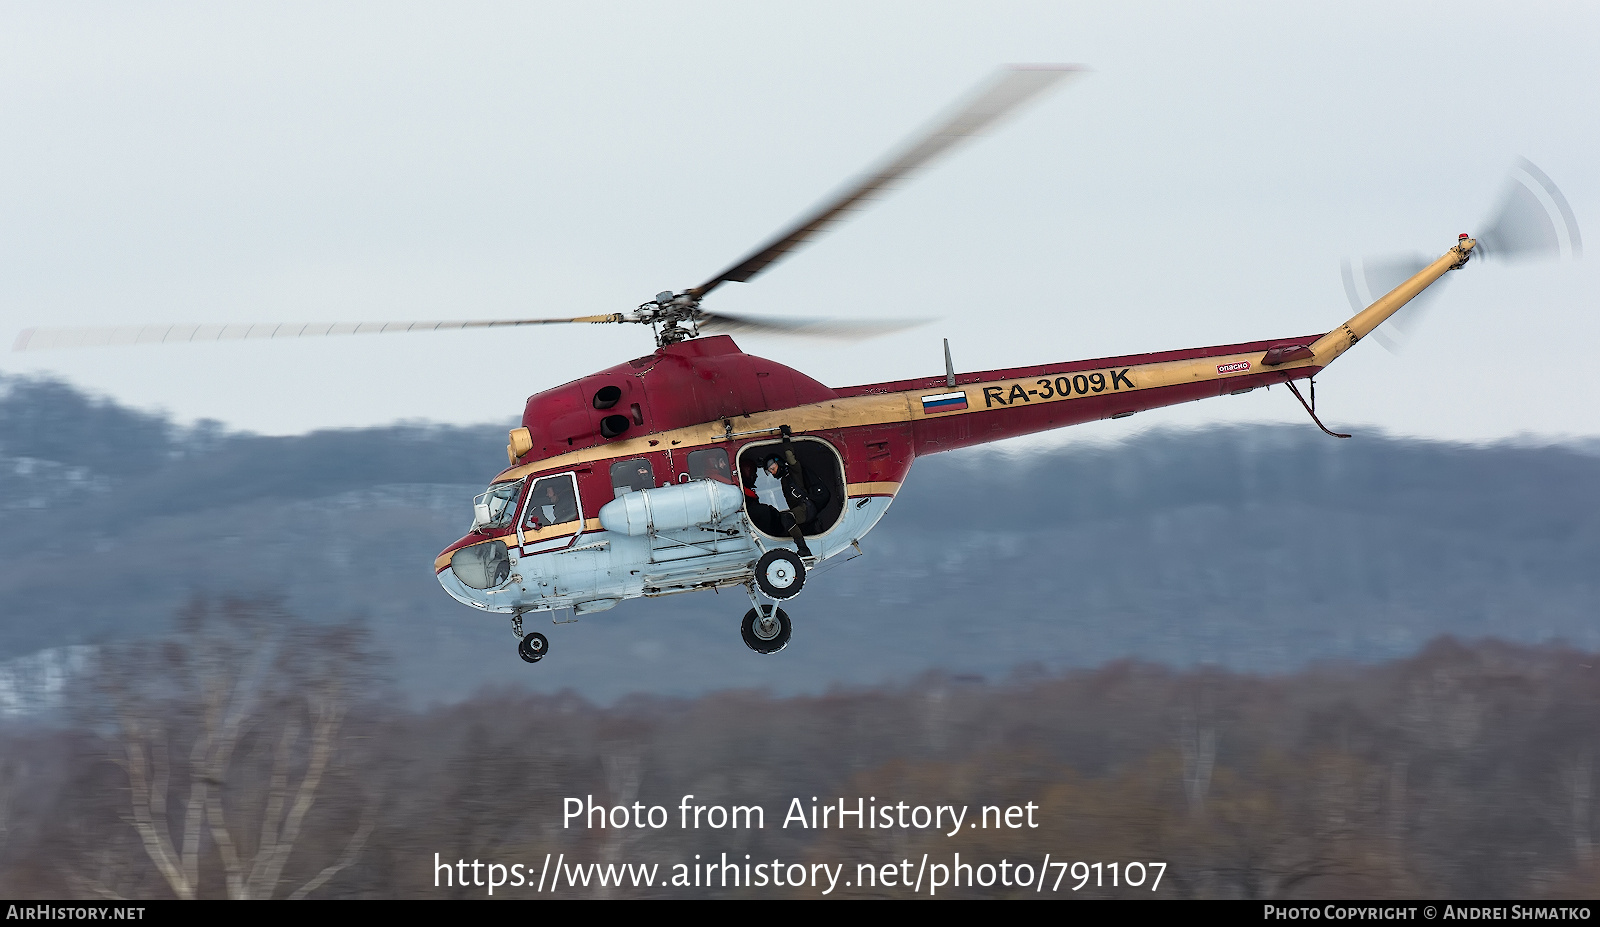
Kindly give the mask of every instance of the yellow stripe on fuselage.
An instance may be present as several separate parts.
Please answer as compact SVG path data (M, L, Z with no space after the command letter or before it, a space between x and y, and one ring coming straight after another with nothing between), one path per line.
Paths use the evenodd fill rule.
M745 433L788 426L795 432L804 433L950 417L1031 404L1068 401L1113 393L1134 392L1258 373L1264 370L1285 371L1315 364L1313 359L1263 369L1264 350L1245 354L1226 355L964 384L952 388L942 385L879 395L857 396L740 416L733 420L735 432ZM664 450L683 450L726 443L725 428L718 420L583 449L506 469L493 480L498 483L537 473L575 468L595 461L640 456ZM965 391L968 407L962 410L924 412L921 397ZM1071 386L1070 394L1062 395L1061 386Z
M523 531L524 544L530 544L554 538L590 531L596 531L601 529L599 518L589 518L580 527L576 527L576 520L548 526L537 529Z

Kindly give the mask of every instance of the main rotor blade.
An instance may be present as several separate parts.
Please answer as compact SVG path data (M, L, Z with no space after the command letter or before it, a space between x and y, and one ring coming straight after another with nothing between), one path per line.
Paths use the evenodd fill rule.
M29 351L68 348L219 341L436 331L574 323L609 323L632 321L620 313L566 318L501 320L453 320L398 322L217 324L207 325L180 324L129 326L31 328L20 333L13 345L13 351Z
M1564 196L1547 175L1526 159L1520 159L1511 171L1499 208L1487 227L1477 237L1483 256L1510 261L1518 261L1561 258L1564 254L1575 259L1581 257L1582 247L1581 236L1572 209Z
M778 335L838 340L862 340L926 324L926 320L851 320L824 318L814 319L780 318L754 318L707 313L702 313L697 323L700 333Z
M975 93L950 113L907 141L901 149L886 161L828 199L725 271L687 292L699 299L726 281L745 282L794 251L899 180L965 140L974 137L1029 100L1065 78L1083 72L1082 66L1068 65L1011 66L979 87Z

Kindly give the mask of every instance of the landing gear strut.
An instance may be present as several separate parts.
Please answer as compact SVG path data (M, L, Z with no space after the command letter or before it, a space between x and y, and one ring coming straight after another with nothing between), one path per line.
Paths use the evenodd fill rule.
M783 650L789 642L792 629L790 619L782 609L775 605L759 605L746 613L741 624L742 639L750 649L761 654L771 654Z
M790 641L792 626L788 615L774 603L762 603L756 591L759 585L765 592L765 585L760 582L761 572L758 568L755 580L746 582L745 588L753 607L745 615L741 623L741 634L746 645L756 653L769 654L783 650ZM762 563L768 559L763 556Z
M548 640L541 632L525 633L523 627L523 612L519 609L512 614L511 623L513 633L519 640L518 653L522 660L529 663L536 663L543 659L548 652Z

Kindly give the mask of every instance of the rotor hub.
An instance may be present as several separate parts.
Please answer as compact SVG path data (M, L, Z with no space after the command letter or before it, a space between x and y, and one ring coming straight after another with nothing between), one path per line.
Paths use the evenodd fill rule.
M699 335L698 324L703 315L698 298L688 292L674 294L668 290L657 294L654 300L640 305L637 310L638 321L650 324L655 331L658 347L663 347L691 339Z

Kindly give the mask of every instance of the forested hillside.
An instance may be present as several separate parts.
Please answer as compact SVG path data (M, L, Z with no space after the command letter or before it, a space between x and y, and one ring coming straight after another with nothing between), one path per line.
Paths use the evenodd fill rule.
M191 598L273 600L318 622L360 620L411 700L460 699L487 685L512 685L611 700L634 690L687 695L733 686L816 693L832 685L907 680L929 669L995 678L1026 662L1053 669L1124 658L1283 673L1326 658L1374 660L1407 655L1438 634L1599 647L1600 458L1575 448L1449 445L1364 435L1337 442L1308 427L1150 433L1126 442L1012 456L986 449L924 458L856 561L826 564L792 606L794 643L771 659L746 652L736 631L744 599L707 593L636 602L550 632L552 656L534 668L518 661L506 621L461 607L436 587L431 558L466 528L471 500L503 462L503 427L398 426L280 438L230 434L206 425L187 429L43 382L9 379L0 406L0 615L0 663L68 645L118 644L167 632L174 614Z

